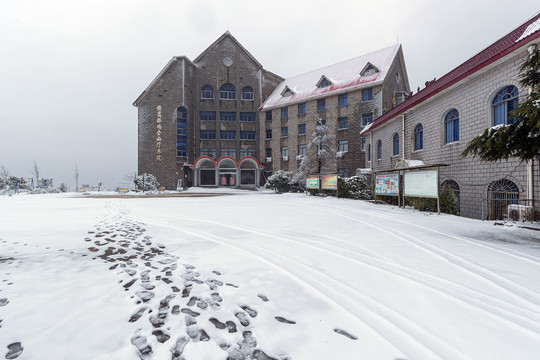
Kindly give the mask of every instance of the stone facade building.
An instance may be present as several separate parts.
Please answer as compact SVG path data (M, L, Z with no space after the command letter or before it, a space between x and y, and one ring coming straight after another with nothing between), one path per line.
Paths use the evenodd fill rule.
M540 45L540 13L439 79L426 83L426 87L407 99L395 108L377 119L362 131L361 136L367 147L365 158L367 166L375 171L393 169L400 160L419 160L427 164L446 164L450 166L440 168L440 182L452 188L457 196L461 215L474 218L499 218L503 216L509 203L522 203L519 199L538 199L540 194L539 188L533 184L538 183L538 162L527 164L514 159L492 163L485 163L476 158L470 157L463 158L461 154L468 143L488 127L513 123L514 119L509 113L530 90L519 85L519 68L530 52Z
M267 175L278 170L285 170L295 173L303 156L317 150L308 148L316 128L318 121L322 121L336 137L334 146L338 152L336 171L345 176L353 175L356 169L365 166L362 145L358 135L363 127L399 103L410 90L401 45L395 45L369 54L286 79L279 85L261 107L261 130L259 134L260 151Z
M259 124L259 107L283 79L265 69L230 33L226 32L193 61L184 56L175 57L171 60L133 104L138 108L138 173L152 173L165 189L176 189L179 179L183 186L255 186L260 183Z

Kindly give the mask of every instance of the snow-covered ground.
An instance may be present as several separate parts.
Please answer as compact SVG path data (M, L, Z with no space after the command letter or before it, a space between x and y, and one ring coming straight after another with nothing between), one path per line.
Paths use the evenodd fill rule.
M264 192L237 192L229 196L162 198L92 198L61 194L0 196L0 357L23 359L222 359L296 359L400 359L540 359L540 232L451 216L426 214L358 201Z

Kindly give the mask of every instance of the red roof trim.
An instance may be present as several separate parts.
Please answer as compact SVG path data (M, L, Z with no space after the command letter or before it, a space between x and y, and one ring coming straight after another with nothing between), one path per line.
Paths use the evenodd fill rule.
M532 18L476 55L454 69L439 79L429 84L411 97L393 109L376 119L372 125L367 130L360 133L360 136L372 131L395 117L446 89L467 77L507 55L534 39L540 37L540 31L535 32L517 42L516 41L524 32L530 24L536 21L540 18L540 12Z

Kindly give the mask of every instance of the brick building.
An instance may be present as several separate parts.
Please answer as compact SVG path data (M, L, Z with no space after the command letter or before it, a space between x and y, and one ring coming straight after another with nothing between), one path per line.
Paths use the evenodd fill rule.
M133 104L138 108L138 173L153 173L161 185L168 189L175 189L180 179L184 186L254 186L260 183L259 142L259 114L257 109L283 79L267 70L227 31L193 61L184 56L173 57L165 67Z
M479 159L470 157L462 158L461 153L469 142L489 127L513 123L510 112L530 90L519 86L519 68L530 52L540 44L540 14L537 15L439 79L426 83L426 87L407 99L395 108L380 117L362 131L361 136L367 147L365 158L367 166L375 170L393 169L400 160L419 160L427 164L446 164L451 165L440 169L440 182L454 189L457 196L462 216L476 218L498 218L503 216L508 203L517 203L521 199L538 199L539 194L538 181L538 162L527 164L514 159L492 163L483 163Z
M279 170L297 172L302 156L317 149L307 149L318 122L322 121L336 137L334 145L338 151L337 170L344 176L353 175L356 169L365 166L362 146L358 134L363 127L399 103L410 90L401 45L395 45L369 54L286 79L279 85L261 107L261 130L259 135L261 157L264 161L266 174Z

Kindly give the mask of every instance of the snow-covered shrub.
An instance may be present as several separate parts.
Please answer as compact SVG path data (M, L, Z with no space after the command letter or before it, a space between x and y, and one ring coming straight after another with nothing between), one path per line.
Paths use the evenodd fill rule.
M135 184L137 189L144 191L156 191L160 185L154 175L144 173L146 174L138 175L134 181Z
M68 189L66 184L65 183L61 183L59 187L60 192L67 192Z
M279 170L272 174L264 185L266 189L271 189L277 192L288 192L290 188L291 173L283 170Z
M345 198L360 199L366 200L371 199L371 191L369 182L367 176L363 175L358 176L354 176L346 178L338 178L338 191L339 197Z

